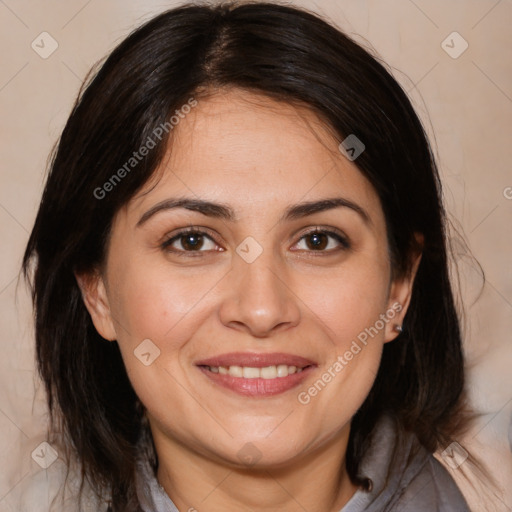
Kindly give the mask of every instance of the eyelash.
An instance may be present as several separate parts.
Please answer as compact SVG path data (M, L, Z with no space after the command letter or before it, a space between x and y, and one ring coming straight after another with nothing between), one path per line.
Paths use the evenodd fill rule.
M211 251L192 250L190 251L170 248L173 243L186 235L191 234L206 236L217 245L219 245L213 235L203 229L192 227L181 230L170 238L166 240L161 244L161 248L165 251L174 253L180 256L191 257L189 256L196 257L201 255L202 253ZM320 250L309 250L306 252L317 253L322 253L331 254L340 250L347 250L351 248L351 245L346 237L340 233L331 229L322 229L317 227L302 234L297 243L305 238L314 234L323 234L333 238L342 246L338 249Z

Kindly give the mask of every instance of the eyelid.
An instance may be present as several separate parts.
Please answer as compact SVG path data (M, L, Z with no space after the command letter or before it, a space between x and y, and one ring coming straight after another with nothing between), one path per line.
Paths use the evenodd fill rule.
M189 233L199 234L205 236L209 238L217 245L222 247L216 239L216 235L213 234L212 231L205 227L199 226L189 226L185 228L181 228L176 231L166 235L160 245L164 250L168 250L169 252L180 253L189 253L187 254L209 252L211 251L187 251L172 249L167 249L170 245L181 237ZM222 250L226 250L223 247Z
M348 236L344 232L337 228L329 227L316 226L313 228L308 228L304 231L300 232L299 237L297 241L294 245L296 245L306 236L316 233L320 233L325 234L334 238L341 244L344 249L349 249L352 245ZM334 251L333 250L325 251L313 251L311 250L307 252L329 253Z

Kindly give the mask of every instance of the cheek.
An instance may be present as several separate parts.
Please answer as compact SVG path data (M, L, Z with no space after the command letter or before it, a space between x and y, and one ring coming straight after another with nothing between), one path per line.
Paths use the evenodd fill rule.
M118 335L118 342L126 369L136 393L149 410L158 409L162 403L172 403L178 408L182 400L180 383L190 388L186 366L190 342L205 317L212 314L209 291L213 288L219 277L211 272L200 277L197 272L180 273L176 271L172 272L166 264L139 262L134 257L133 261L112 262L112 272L110 276L112 294L111 309Z
M205 293L196 286L176 279L164 279L165 273L155 267L139 266L136 272L126 272L119 282L117 299L112 312L116 317L119 347L128 376L137 395L148 411L158 419L159 423L179 429L183 421L179 414L177 418L170 414L169 404L176 410L184 411L191 407L190 396L182 390L191 388L187 374L180 361L188 346L197 318L192 312L196 304Z
M198 277L197 273L191 272L181 275L164 264L149 262L138 263L135 261L125 266L112 277L113 288L116 292L111 307L113 316L121 328L119 341L123 343L129 342L133 343L148 338L161 342L165 339L168 345L169 333L173 333L170 339L175 339L174 333L182 330L183 321L194 315L194 309L214 283L212 276Z
M389 271L385 259L373 257L356 257L338 268L333 268L331 272L301 280L296 293L325 327L326 332L336 346L338 351L342 349L353 340L373 326L387 307L388 297ZM384 333L380 321L378 325L379 335Z
M309 388L300 389L299 403L305 405L324 418L324 427L335 429L341 420L348 421L364 401L372 386L380 365L386 325L390 320L385 316L388 297L389 269L385 257L374 252L366 257L353 258L344 265L330 272L328 276L318 276L309 283L314 282L315 286L306 286L306 279L297 293L312 312L315 323L319 326L330 342L324 344L328 355L318 379Z

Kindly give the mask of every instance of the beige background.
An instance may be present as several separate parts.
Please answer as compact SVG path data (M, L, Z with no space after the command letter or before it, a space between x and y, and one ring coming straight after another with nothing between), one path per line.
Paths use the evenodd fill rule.
M463 230L470 247L486 273L487 281L482 291L478 275L460 243L455 244L461 275L463 296L466 302L465 345L470 371L470 389L474 405L484 416L460 444L474 451L488 462L503 490L486 498L463 487L473 510L512 511L512 457L509 434L512 411L512 262L512 172L511 122L512 118L512 2L508 0L319 0L294 2L327 16L365 45L373 47L393 69L395 76L409 92L431 135L438 157L445 188L447 206L455 222ZM60 133L80 85L91 65L103 56L131 30L152 15L176 4L172 1L110 0L88 0L57 1L0 0L0 45L2 56L0 71L1 147L0 204L0 349L0 511L45 511L59 481L59 473L65 465L60 458L45 471L30 456L45 438L45 400L34 372L32 315L28 295L22 282L16 286L21 256L31 228L41 194L47 156ZM45 30L59 43L56 51L44 60L30 45ZM454 60L443 48L441 43L456 30L468 44L467 50ZM463 47L457 37L446 40L454 52ZM451 472L459 482L465 464Z

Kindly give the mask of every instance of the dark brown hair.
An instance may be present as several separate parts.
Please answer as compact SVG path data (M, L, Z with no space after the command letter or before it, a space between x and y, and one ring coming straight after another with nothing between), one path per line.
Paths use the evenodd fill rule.
M67 441L76 453L84 474L99 494L112 501L113 511L132 510L135 445L141 433L143 409L128 379L117 344L105 342L96 331L82 299L74 272L88 272L101 267L114 215L152 177L164 155L168 140L165 136L109 193L98 199L98 191L134 154L192 95L200 102L202 91L231 87L257 92L282 102L303 104L318 115L341 140L354 133L367 147L354 163L375 188L383 207L394 276L408 273L416 233L424 234L423 252L402 334L397 341L385 345L380 369L371 392L353 419L347 454L347 468L352 481L359 482L358 463L366 449L368 435L384 411L393 414L405 430L413 431L430 453L445 445L465 426L464 403L464 370L460 331L448 271L444 214L439 176L429 142L406 94L378 59L318 16L292 7L266 3L247 4L187 5L160 14L133 32L109 56L78 97L54 153L42 200L22 263L27 277L33 269L32 285L36 317L37 360L54 420L61 423Z

